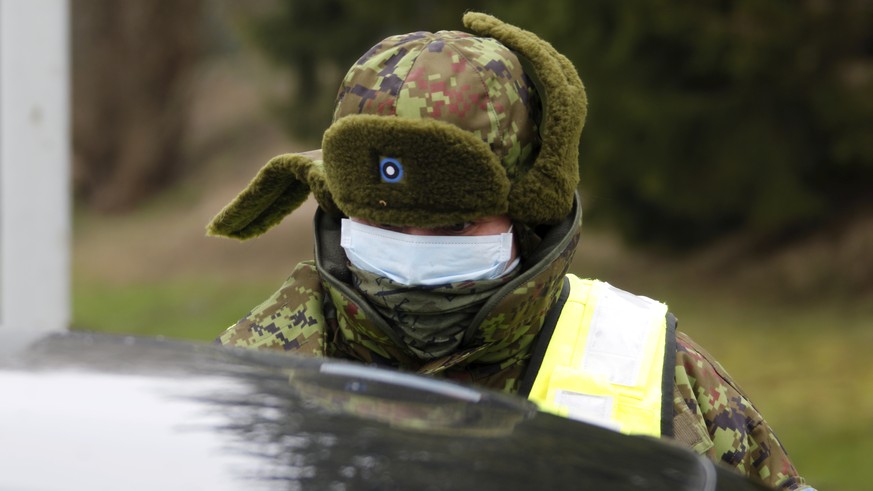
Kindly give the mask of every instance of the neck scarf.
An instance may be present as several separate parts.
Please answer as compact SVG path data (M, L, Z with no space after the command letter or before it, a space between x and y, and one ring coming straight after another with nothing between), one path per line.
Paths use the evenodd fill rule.
M462 342L465 332L474 316L493 293L516 276L520 268L516 268L500 278L487 280L465 281L436 286L408 286L397 283L386 277L375 274L350 265L355 287L401 337L405 345L421 360L432 360L456 351Z

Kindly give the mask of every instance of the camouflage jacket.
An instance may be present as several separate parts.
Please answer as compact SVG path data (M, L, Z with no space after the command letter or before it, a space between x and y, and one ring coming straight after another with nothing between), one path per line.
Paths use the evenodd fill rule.
M228 346L296 352L311 356L343 358L476 384L511 393L516 392L524 374L534 342L548 310L558 295L578 241L580 220L577 211L574 216L547 232L537 250L529 256L521 274L501 288L475 317L459 352L439 359L423 362L404 349L386 323L352 286L339 241L339 223L325 214L316 213L316 260L300 263L279 290L221 335L217 341ZM674 384L674 438L701 454L775 488L795 490L806 488L775 434L748 398L718 363L684 333L678 332Z

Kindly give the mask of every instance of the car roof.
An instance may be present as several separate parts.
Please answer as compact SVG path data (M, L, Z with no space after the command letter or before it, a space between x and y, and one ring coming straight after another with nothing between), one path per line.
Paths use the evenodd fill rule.
M5 489L235 489L524 489L699 490L708 489L750 490L763 489L674 443L652 438L634 437L537 411L536 406L524 399L444 381L352 363L162 339L72 332L40 337L5 352L0 363L0 384L5 398L0 410L0 462L4 462L0 488Z

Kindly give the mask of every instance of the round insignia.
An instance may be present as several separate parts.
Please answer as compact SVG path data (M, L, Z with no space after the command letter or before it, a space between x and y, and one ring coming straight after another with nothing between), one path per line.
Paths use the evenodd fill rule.
M379 164L380 174L383 181L389 183L395 183L400 181L403 176L403 168L401 163L398 159L387 157L382 157Z

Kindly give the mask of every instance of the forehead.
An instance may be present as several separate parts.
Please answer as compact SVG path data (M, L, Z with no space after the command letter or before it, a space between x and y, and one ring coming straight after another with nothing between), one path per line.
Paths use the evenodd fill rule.
M512 222L507 215L491 215L476 218L469 221L452 224L448 223L440 226L424 227L395 225L377 222L358 217L350 217L351 220L371 226L407 234L435 236L444 235L480 236L489 235L497 235L511 231ZM464 226L456 229L456 225Z

